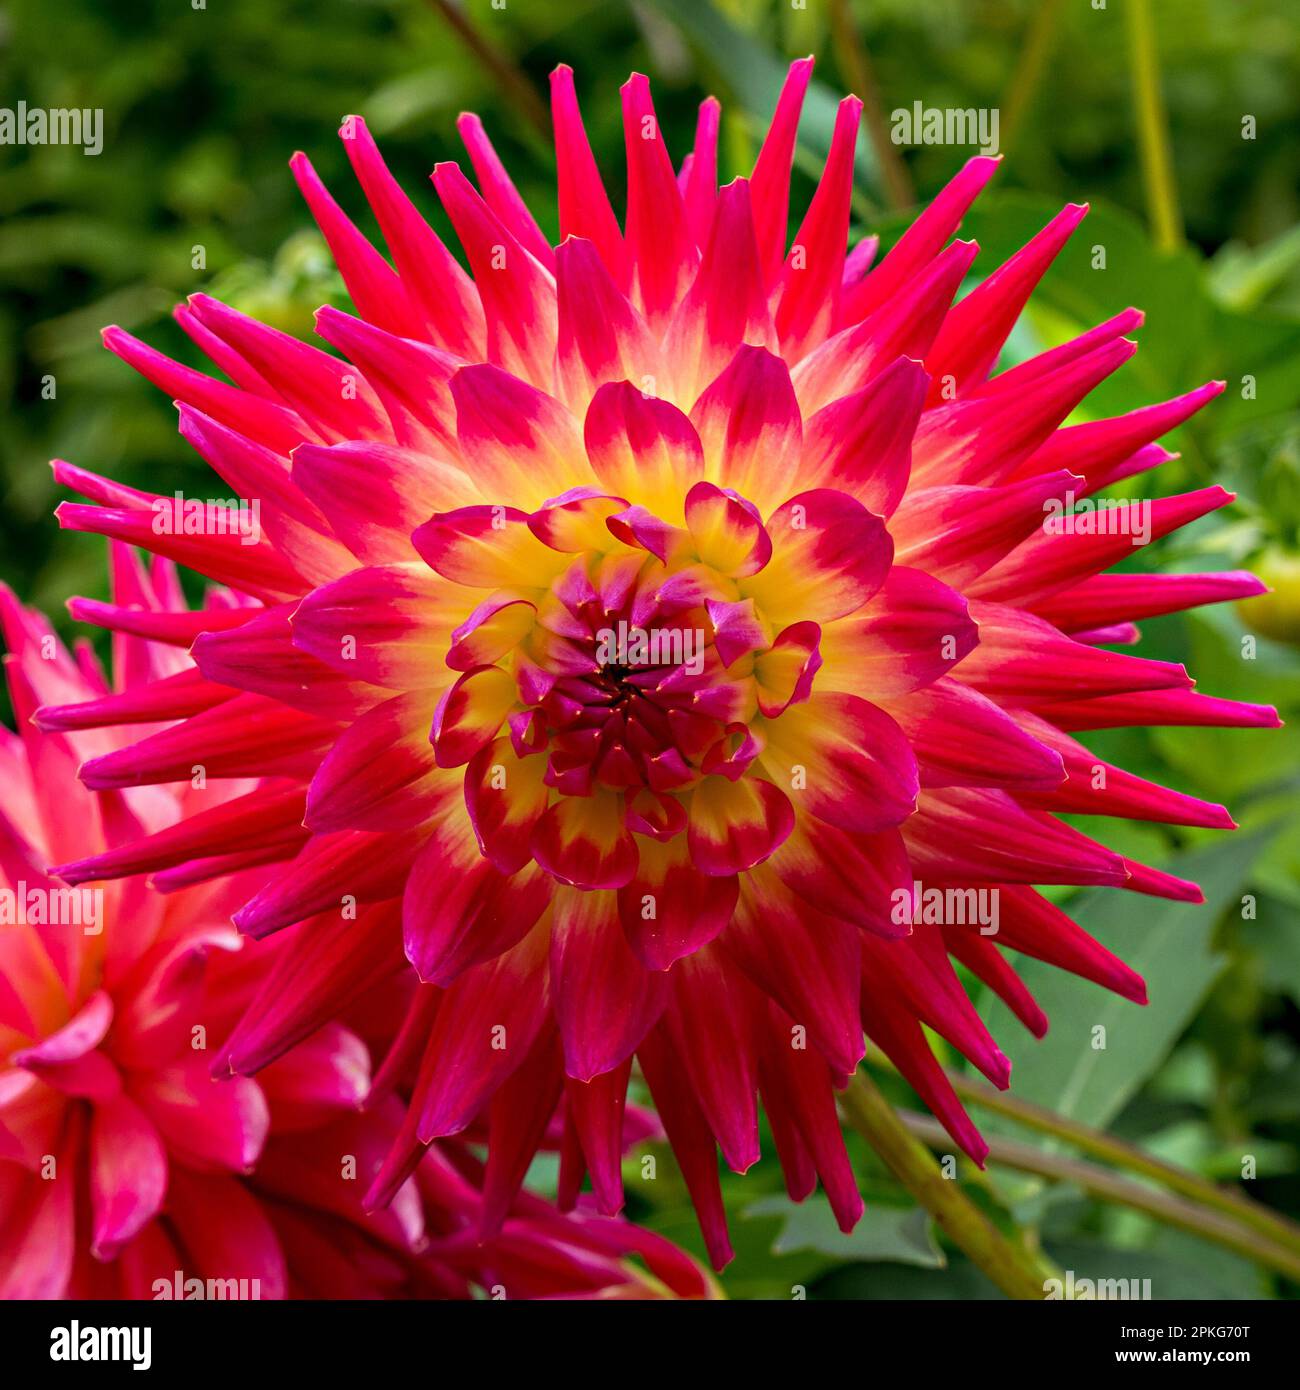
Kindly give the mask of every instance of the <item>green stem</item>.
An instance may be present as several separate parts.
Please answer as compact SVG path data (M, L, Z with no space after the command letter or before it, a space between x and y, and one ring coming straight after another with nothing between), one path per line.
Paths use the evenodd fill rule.
M1064 0L1040 0L1029 26L1028 32L1001 106L1002 111L1000 148L1005 154L1011 146L1040 84L1053 44Z
M1029 1129L1058 1138L1092 1156L1146 1177L1202 1206L1212 1208L1250 1228L1300 1257L1300 1227L1241 1193L1225 1189L1193 1173L1167 1163L1130 1144L1037 1105L999 1092L958 1072L948 1071L947 1076L960 1098L1004 1116Z
M829 15L831 31L840 62L851 89L863 101L863 114L868 134L881 169L889 205L896 210L911 207L915 202L915 191L909 172L890 134L873 68L851 12L848 0L830 0Z
M1047 1152L1027 1144L995 1137L989 1140L989 1157L993 1162L1052 1181L1072 1184L1087 1194L1134 1209L1286 1275L1290 1279L1300 1281L1300 1258L1292 1251L1265 1240L1217 1212L1210 1211L1091 1164ZM946 1149L952 1143L941 1125L927 1116L903 1110L896 1117L909 1133L934 1148Z
M1033 1253L1007 1239L977 1208L955 1180L946 1178L930 1151L910 1133L879 1089L863 1072L858 1072L840 1096L840 1104L849 1123L862 1135L908 1192L932 1215L942 1230L1000 1290L1017 1300L1043 1300L1045 1278L1052 1274Z
M1176 249L1183 243L1183 229L1174 180L1166 114L1160 85L1154 26L1149 0L1125 0L1133 74L1139 145L1152 234L1158 249L1166 253Z
M478 30L461 8L450 0L430 0L431 5L495 79L503 93L528 123L549 143L551 136L551 126L547 108L533 84L521 69Z

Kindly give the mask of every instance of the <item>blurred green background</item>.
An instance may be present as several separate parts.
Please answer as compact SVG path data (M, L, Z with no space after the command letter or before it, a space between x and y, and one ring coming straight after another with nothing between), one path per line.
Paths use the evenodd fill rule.
M436 159L461 157L453 121L464 108L478 110L542 225L555 234L554 172L545 119L546 74L560 60L574 65L592 142L618 200L623 178L617 87L632 68L650 72L669 145L680 158L704 94L724 99L723 178L748 171L788 58L815 52L818 82L801 131L794 213L807 202L839 92L858 90L886 131L891 110L912 105L997 108L1006 163L964 230L983 247L977 271L990 270L1066 201L1090 200L1094 210L1041 289L1008 350L1014 361L1134 303L1148 312L1137 359L1088 401L1087 414L1114 414L1223 376L1226 394L1172 442L1183 454L1153 481L1162 494L1217 481L1239 492L1237 504L1154 549L1166 569L1256 567L1277 592L1246 615L1222 608L1145 624L1144 653L1187 662L1205 692L1279 704L1291 726L1279 733L1167 730L1098 735L1098 750L1141 774L1229 805L1243 827L1234 838L1111 823L1099 829L1124 852L1200 876L1210 901L1204 910L1100 892L1079 906L1087 925L1147 975L1153 1004L1143 1011L1028 966L1055 1025L1047 1043L1022 1042L999 1003L984 1008L1017 1067L1016 1091L1214 1179L1235 1180L1253 1156L1252 1196L1300 1215L1300 837L1295 720L1300 695L1300 33L1287 0L1037 0L509 0L500 9L483 0L207 0L12 0L0 6L0 105L104 108L104 149L0 147L0 577L57 616L69 593L102 593L102 548L56 530L47 460L58 456L159 493L200 488L201 464L177 439L170 403L98 346L98 328L111 321L198 365L168 312L199 287L305 335L315 306L344 295L285 166L303 148L347 208L370 227L334 130L347 112L364 114L395 171L436 221L427 175ZM725 1183L739 1256L724 1280L733 1295L787 1297L801 1284L814 1296L988 1296L992 1289L935 1236L854 1139L872 1210L857 1235L840 1237L818 1199L796 1212L780 1195L774 1166ZM994 1167L977 1192L999 1222L1016 1221L1076 1274L1150 1277L1162 1295L1250 1297L1299 1291L1278 1273L1130 1211ZM889 241L973 150L883 145L863 136L854 222ZM699 1248L678 1180L668 1159L653 1183L629 1169L633 1213ZM1081 1039L1097 1021L1110 1029L1110 1048L1080 1075Z

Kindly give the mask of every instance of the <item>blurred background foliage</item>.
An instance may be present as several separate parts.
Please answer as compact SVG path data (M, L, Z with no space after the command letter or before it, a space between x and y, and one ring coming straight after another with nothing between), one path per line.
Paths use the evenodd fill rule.
M169 309L199 287L306 336L314 307L344 294L285 167L291 151L304 148L346 207L370 226L334 132L344 114L363 113L400 178L437 222L427 176L435 160L460 157L453 121L463 108L478 110L544 228L557 224L545 106L546 74L560 60L574 65L592 141L618 201L623 147L616 88L632 68L649 72L671 150L687 148L699 100L710 91L724 100L723 178L748 171L788 58L813 51L819 70L801 133L793 210L806 204L841 90L868 96L884 129L897 106L998 108L1005 166L963 230L983 247L977 271L991 270L1066 201L1090 200L1093 212L1048 277L1012 340L1008 362L1051 345L1132 303L1147 311L1139 356L1092 397L1080 417L1125 411L1222 376L1227 392L1172 442L1182 455L1140 486L1165 493L1218 481L1239 492L1237 504L1156 547L1154 564L1183 570L1253 566L1275 589L1242 612L1225 607L1144 624L1143 652L1187 663L1205 692L1278 704L1290 726L1278 733L1207 730L1118 731L1095 737L1099 752L1141 774L1230 806L1243 828L1233 837L1117 823L1102 828L1122 851L1200 876L1209 900L1203 909L1096 891L1079 905L1088 927L1146 974L1153 1003L1143 1010L1031 965L1024 971L1054 1020L1047 1042L1026 1040L998 1002L984 1010L1016 1066L1015 1091L1214 1180L1237 1181L1253 1156L1252 1196L1300 1215L1300 829L1295 721L1300 693L1300 35L1291 0L597 0L143 0L6 0L0 7L0 104L104 109L104 153L89 158L76 148L0 148L0 577L57 616L69 593L103 593L103 558L97 543L57 531L47 459L58 456L158 493L202 490L204 467L178 440L170 403L98 346L98 329L114 321L198 366ZM943 1244L855 1136L850 1139L871 1209L853 1237L840 1236L820 1199L792 1208L771 1166L724 1182L739 1255L723 1281L734 1296L936 1297L994 1297L991 1285ZM1001 1224L1015 1223L1076 1275L1152 1278L1156 1295L1251 1297L1300 1291L1279 1273L1143 1215L993 1164L974 1191ZM854 227L890 241L972 150L884 146L863 136ZM699 1249L679 1177L665 1155L652 1183L630 1165L631 1212ZM1107 1051L1090 1049L1095 1024L1108 1027ZM1162 149L1174 192L1158 193ZM1017 1132L981 1110L991 1134Z

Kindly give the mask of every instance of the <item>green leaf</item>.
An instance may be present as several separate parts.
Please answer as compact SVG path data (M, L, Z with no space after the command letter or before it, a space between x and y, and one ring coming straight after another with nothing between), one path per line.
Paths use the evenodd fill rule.
M1260 921L1266 928L1254 935L1252 941L1263 963L1265 980L1268 988L1289 995L1293 1002L1300 1004L1300 913L1289 905L1264 900L1265 911L1261 912Z
M818 1282L811 1292L813 1300L857 1301L922 1300L947 1301L1000 1301L1004 1296L976 1267L961 1257L955 1257L947 1268L941 1270L923 1269L897 1264L861 1263L840 1267Z
M1133 1279L1150 1281L1151 1298L1163 1300L1256 1299L1262 1297L1261 1276L1252 1264L1225 1251L1177 1232L1161 1232L1154 1248L1118 1249L1087 1240L1046 1241L1048 1252L1061 1269L1072 1271L1076 1280L1085 1278L1093 1280Z
M942 1267L946 1261L935 1240L931 1220L924 1208L869 1205L852 1233L844 1233L838 1228L827 1201L815 1198L797 1205L783 1195L772 1195L745 1208L744 1218L778 1216L784 1221L772 1244L773 1254L780 1255L809 1250L841 1260L890 1261L930 1268Z
M1225 306L1240 310L1252 309L1262 303L1273 290L1300 267L1300 226L1295 226L1260 246L1250 247L1235 241L1222 246L1211 263L1211 281L1215 294Z
M1011 1060L1015 1095L1103 1129L1161 1063L1225 964L1210 946L1217 918L1237 897L1254 859L1271 837L1268 831L1180 856L1164 867L1201 884L1207 901L1197 906L1098 888L1079 895L1068 908L1079 925L1136 969L1147 981L1151 1004L1144 1009L1034 960L1018 963L1020 974L1051 1020L1051 1031L1040 1043L1023 1033L1007 1034L1002 1046ZM981 1011L987 1019L1005 1006L986 997ZM1104 1047L1093 1046L1096 1029L1104 1029Z

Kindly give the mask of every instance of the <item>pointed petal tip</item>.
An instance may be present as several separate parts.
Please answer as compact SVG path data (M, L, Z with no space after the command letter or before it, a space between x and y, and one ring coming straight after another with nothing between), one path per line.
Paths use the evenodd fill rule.
M44 872L51 877L57 877L72 886L76 886L93 878L93 874L88 871L93 864L93 860L87 859L45 866Z
M837 1227L846 1236L852 1234L865 1212L865 1206L860 1197L851 1209L842 1208L834 1213Z
M734 1258L735 1253L729 1239L724 1239L718 1240L706 1240L708 1247L708 1256L712 1269L720 1274Z
M42 732L63 732L76 727L75 722L69 722L73 717L71 713L77 709L77 705L41 705L32 713L28 722Z

